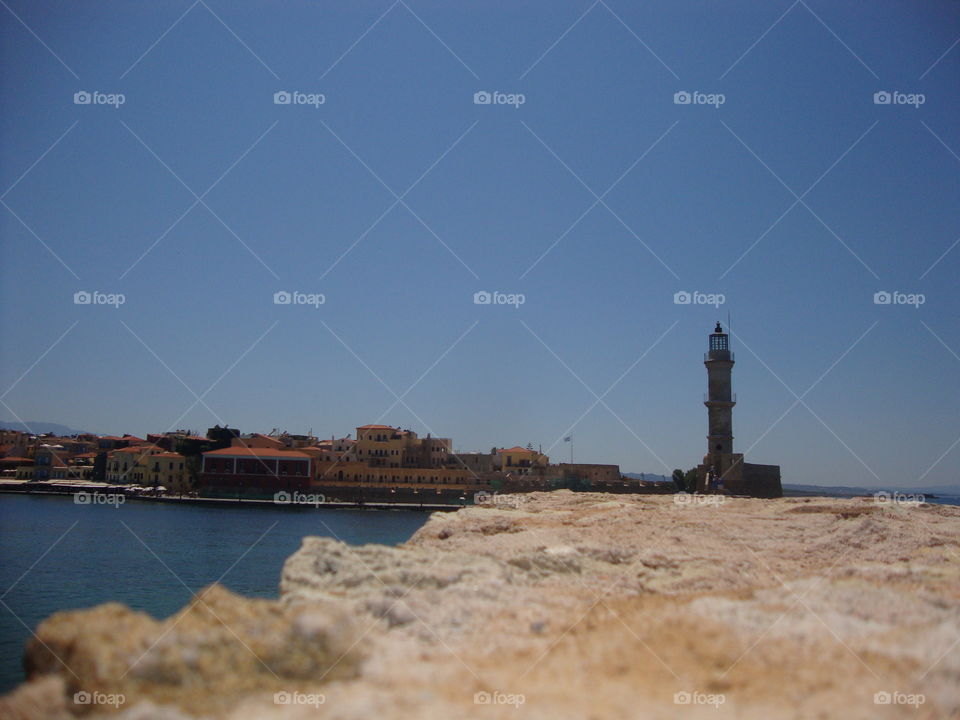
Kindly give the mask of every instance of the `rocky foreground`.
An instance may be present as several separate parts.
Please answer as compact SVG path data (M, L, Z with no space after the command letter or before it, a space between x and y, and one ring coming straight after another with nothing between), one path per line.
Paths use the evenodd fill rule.
M675 502L674 497L579 494L562 492L496 497L491 505L437 514L403 547L352 546L310 536L284 566L279 601L249 600L213 585L178 614L161 622L117 604L53 615L39 626L25 653L29 682L0 702L0 718L58 719L79 716L130 720L360 718L549 718L960 718L960 507L817 498Z

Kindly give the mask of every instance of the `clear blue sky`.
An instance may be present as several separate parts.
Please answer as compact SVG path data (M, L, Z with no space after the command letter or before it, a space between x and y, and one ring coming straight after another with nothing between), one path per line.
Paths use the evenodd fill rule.
M563 460L572 433L576 461L619 463L624 471L663 472L696 464L707 444L702 355L714 321L734 318L735 447L755 462L780 463L787 483L924 485L957 482L960 387L960 245L960 7L957 3L703 2L434 2L430 1L74 3L7 0L2 17L0 152L2 266L0 270L0 418L56 421L102 433L203 429L221 420L247 431L286 430L340 435L376 420L453 438L461 451L533 442ZM472 294L482 290L524 294L523 306L475 305ZM74 304L74 292L123 293L120 308ZM322 307L273 304L280 290L324 294ZM723 293L723 307L674 304L675 292ZM923 293L923 306L874 304L874 292ZM522 106L474 104L477 91L524 94ZM273 104L277 91L324 94L320 106ZM73 103L79 91L124 94L122 106ZM723 105L674 104L679 91L724 94ZM879 91L924 94L922 106L874 103Z

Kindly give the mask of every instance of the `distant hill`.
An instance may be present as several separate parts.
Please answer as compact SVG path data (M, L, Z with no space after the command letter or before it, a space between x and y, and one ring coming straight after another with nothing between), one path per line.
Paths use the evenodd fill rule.
M920 493L929 495L960 496L960 485L947 485L912 487L867 487L845 486L823 486L783 483L784 490L805 493L812 493L832 495L864 495L873 494L880 491L905 493L910 494Z
M643 473L643 479L648 482L672 482L672 478L667 476L649 473ZM631 473L622 473L623 476L634 479L641 479L641 473Z
M40 434L51 433L61 436L69 436L88 432L89 431L78 430L62 424L52 422L40 421L30 421L23 423L12 421L0 420L0 429L14 430L23 432Z
M786 494L792 493L843 496L854 496L871 495L880 491L914 494L919 493L928 495L960 497L960 485L940 485L916 487L889 487L829 486L798 484L784 483L783 488ZM672 482L672 478L667 476L649 473L644 473L643 478L649 482ZM625 477L640 479L641 473L622 473Z

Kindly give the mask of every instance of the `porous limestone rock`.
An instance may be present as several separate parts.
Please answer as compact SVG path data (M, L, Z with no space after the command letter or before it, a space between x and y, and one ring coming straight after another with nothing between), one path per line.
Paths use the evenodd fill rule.
M839 718L844 720L960 718L960 508L936 505L879 503L869 498L698 499L685 497L557 492L501 497L491 506L434 514L410 541L398 547L350 546L324 538L308 538L284 566L279 601L243 600L220 588L163 623L118 605L58 614L43 622L26 652L31 681L2 702L35 710L33 717L60 720L62 713L140 720L201 719L247 720L497 718L556 720L588 718ZM120 709L77 707L69 702L70 693L93 689L126 693Z

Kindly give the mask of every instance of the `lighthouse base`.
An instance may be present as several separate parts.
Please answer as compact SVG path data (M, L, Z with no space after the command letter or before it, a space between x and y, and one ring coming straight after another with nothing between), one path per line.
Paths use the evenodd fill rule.
M763 465L743 462L743 453L712 453L704 456L703 461L697 468L697 493L712 493L721 492L725 494L767 498L783 497L780 467L775 465ZM708 482L711 477L715 479L713 483ZM715 480L719 480L719 490Z

